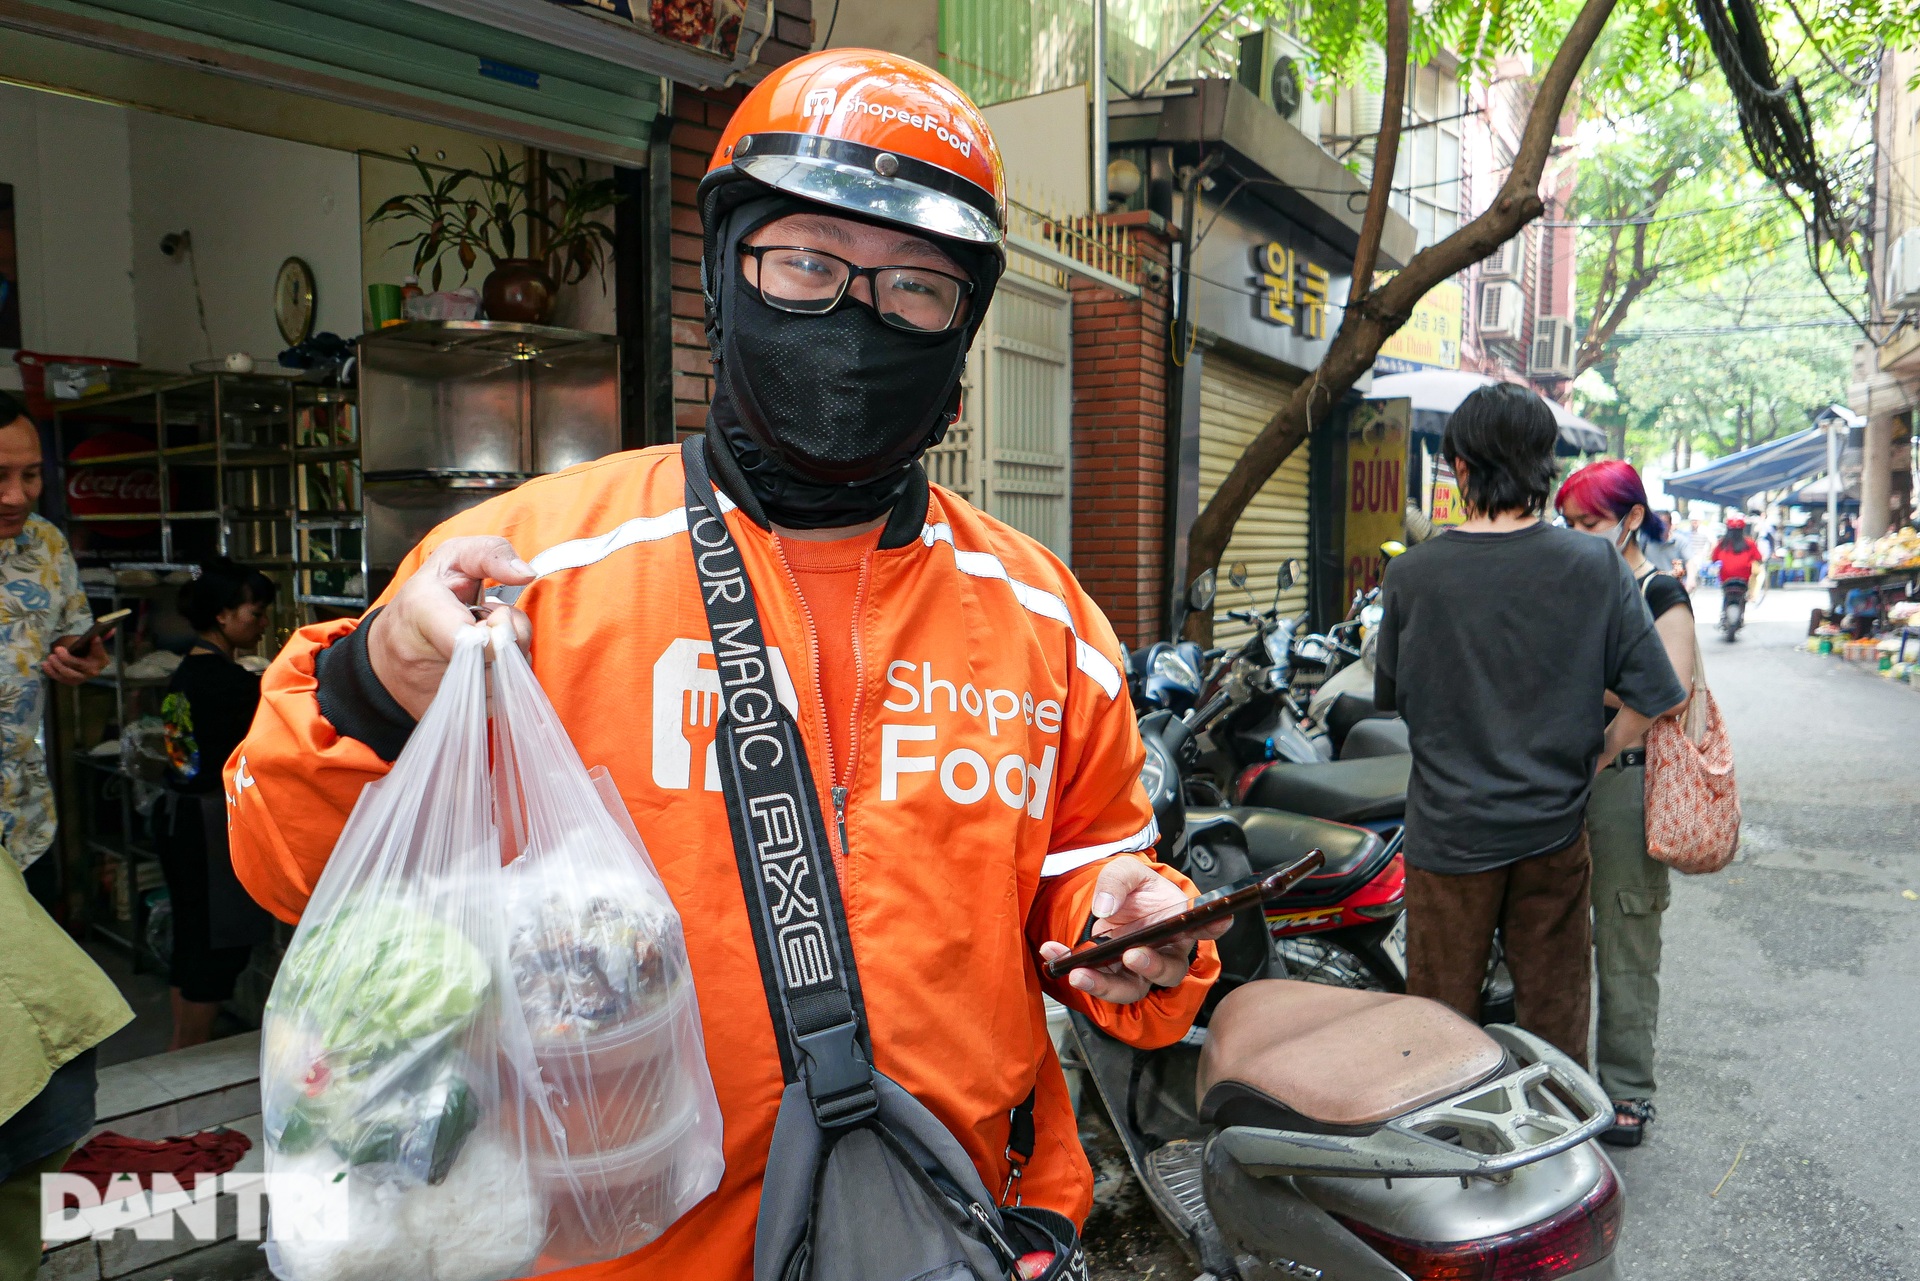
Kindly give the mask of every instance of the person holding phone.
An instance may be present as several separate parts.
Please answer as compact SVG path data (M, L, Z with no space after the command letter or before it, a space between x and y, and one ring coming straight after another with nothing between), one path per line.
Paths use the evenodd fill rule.
M964 366L1005 264L1005 179L985 117L939 73L890 53L835 48L795 60L761 80L727 125L699 191L714 395L705 433L690 444L618 454L534 480L445 522L405 559L374 611L297 632L264 677L261 709L226 769L235 870L253 895L286 921L299 918L363 786L387 775L436 690L486 585L524 588L483 611L513 625L581 760L607 768L683 920L726 1137L724 1181L649 1248L593 1270L599 1281L666 1276L741 1281L753 1275L756 1226L785 1072L735 850L715 734L748 674L734 651L716 649L694 558L700 522L723 524L765 638L766 670L803 746L871 1033L871 1062L943 1124L986 1187L1079 1223L1092 1207L1092 1178L1046 1023L1045 994L1135 1047L1164 1047L1186 1034L1219 970L1216 920L1056 979L1041 970L1082 942L1187 904L1194 886L1153 856L1159 835L1139 776L1145 760L1113 628L1065 565L1032 539L929 481L920 460L958 416ZM1023 1113L1034 1143L1022 1165L1010 1140Z
M108 656L102 639L96 636L77 654L68 650L94 623L72 553L61 531L34 511L44 488L43 454L38 429L17 400L0 391L0 839L19 869L26 873L52 844L57 822L54 798L38 736L44 714L43 676L70 685L80 684L103 671ZM27 878L37 898L46 904L53 895L52 864Z

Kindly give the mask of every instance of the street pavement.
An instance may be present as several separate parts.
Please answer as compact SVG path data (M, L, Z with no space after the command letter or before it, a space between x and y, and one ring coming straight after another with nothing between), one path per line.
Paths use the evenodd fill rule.
M1619 1263L1623 1281L1912 1281L1920 1278L1920 1115L1920 850L1920 692L1879 678L1864 667L1799 651L1811 609L1824 603L1823 591L1778 589L1755 607L1739 640L1727 645L1713 628L1719 601L1710 589L1695 596L1707 674L1735 741L1744 841L1735 863L1719 875L1676 879L1664 932L1663 1001L1657 1046L1660 1114L1644 1146L1616 1156L1630 1199Z
M1735 863L1719 875L1675 880L1666 924L1658 1067L1660 1116L1641 1149L1613 1150L1629 1198L1624 1235L1616 1256L1620 1281L1920 1281L1920 849L1920 692L1879 678L1864 668L1799 650L1820 590L1775 590L1753 608L1740 639L1729 645L1717 633L1718 593L1709 589L1695 595L1707 675L1734 739L1744 818L1743 845ZM1086 1231L1097 1281L1152 1277L1184 1281L1193 1273L1146 1209L1104 1127L1092 1118L1083 1130L1097 1170L1096 1208Z

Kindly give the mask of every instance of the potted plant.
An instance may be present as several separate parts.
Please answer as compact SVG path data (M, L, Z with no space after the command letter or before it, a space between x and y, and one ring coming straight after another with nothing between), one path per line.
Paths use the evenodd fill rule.
M544 324L551 317L559 286L576 284L605 263L614 245L612 229L597 217L622 199L611 178L589 178L584 161L551 166L540 152L535 161L545 179L536 198L527 160L510 160L503 146L488 156L485 170L455 169L437 177L415 157L423 190L391 197L370 215L369 222L416 222L419 228L393 247L413 246L413 271L418 276L431 265L430 284L437 292L443 280L441 256L450 247L463 267L463 283L483 255L492 266L482 283L483 304L490 319Z

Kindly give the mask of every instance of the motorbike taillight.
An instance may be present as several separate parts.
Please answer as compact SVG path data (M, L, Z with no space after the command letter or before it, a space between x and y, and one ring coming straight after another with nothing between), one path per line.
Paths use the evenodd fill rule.
M1580 1202L1545 1220L1511 1232L1465 1242L1435 1243L1404 1240L1338 1215L1344 1226L1414 1281L1535 1281L1564 1276L1601 1262L1613 1253L1618 1239L1624 1208L1621 1188L1611 1169L1603 1167L1601 1181Z
M1397 915L1404 909L1405 867L1402 854L1396 852L1373 880L1352 895L1343 905L1350 911L1369 920L1387 920Z

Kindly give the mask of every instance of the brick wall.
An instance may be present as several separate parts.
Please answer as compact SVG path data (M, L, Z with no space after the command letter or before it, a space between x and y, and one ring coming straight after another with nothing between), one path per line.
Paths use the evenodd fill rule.
M1169 373L1168 350L1169 297L1166 284L1147 284L1138 300L1076 280L1073 285L1073 563L1076 576L1108 616L1123 643L1135 646L1160 638L1164 629L1164 521ZM1165 282L1169 241L1150 226L1151 214L1116 215L1113 223L1131 228L1135 248L1145 262L1158 263Z
M672 198L671 257L674 408L675 426L681 432L699 431L704 425L712 387L710 359L703 327L704 312L699 275L702 245L700 221L694 195L725 125L745 90L699 91L676 85L673 103L674 126L671 134Z
M673 207L671 237L674 426L683 434L703 428L712 387L710 359L703 328L704 310L700 290L701 228L694 194L726 124L747 89L701 90L677 83L673 91L673 129L670 137ZM775 28L760 50L755 66L765 72L807 53L813 41L812 0L775 0Z

